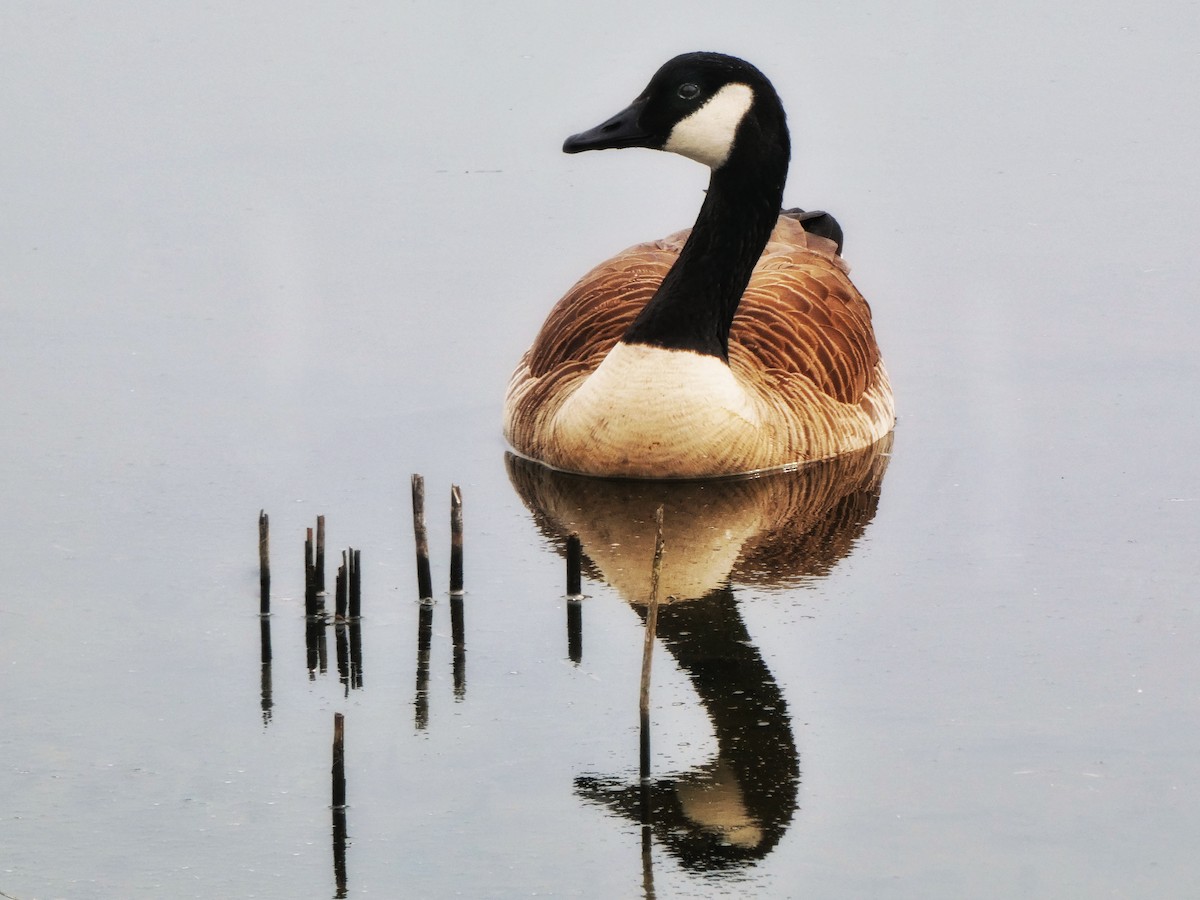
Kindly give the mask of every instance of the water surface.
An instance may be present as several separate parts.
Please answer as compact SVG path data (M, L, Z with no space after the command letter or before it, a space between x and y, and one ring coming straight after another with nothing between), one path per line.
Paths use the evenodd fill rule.
M1192 839L1200 828L1196 609L1200 426L1189 401L1198 380L1196 146L1199 22L1185 3L1160 4L1153 17L1110 3L1080 13L1031 3L962 7L929 2L874 9L762 4L759 15L684 5L577 8L360 5L352 8L124 5L118 12L45 5L0 12L0 82L8 136L0 163L0 538L0 891L18 898L334 896L338 892L328 780L333 713L346 715L348 789L345 891L389 896L1186 897L1200 889ZM620 109L670 54L703 47L746 55L775 79L796 134L788 204L832 209L844 225L855 279L872 303L901 415L890 453L853 471L666 497L537 478L506 459L498 428L503 383L552 301L604 254L689 224L705 181L694 163L646 152L562 156L561 139ZM336 631L326 628L326 671L309 667L303 612L302 536L324 514L331 546L362 548L364 587L360 683L338 676ZM652 826L642 829L637 718L648 508L661 501L675 514L675 592L695 598L664 607L653 678ZM446 495L462 484L467 522L463 656L456 667L447 583ZM409 506L410 473L426 476L437 603L418 605ZM263 669L254 527L260 508L270 512L275 565L270 670ZM585 537L585 601L564 600L562 540L570 529ZM428 620L428 659L418 695L420 628Z

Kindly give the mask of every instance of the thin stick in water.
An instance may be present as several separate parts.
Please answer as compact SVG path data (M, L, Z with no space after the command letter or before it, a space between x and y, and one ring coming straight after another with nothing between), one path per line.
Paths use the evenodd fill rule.
M318 515L317 519L316 540L315 579L315 590L321 594L325 594L325 515Z
M360 618L361 612L361 551L356 549L351 552L349 559L351 567L349 581L349 618L354 619Z
M317 615L317 609L315 583L315 574L313 529L307 527L305 545L305 608L306 616L311 617Z
M419 600L429 600L433 598L429 556L428 539L424 516L424 497L425 493L423 476L414 473L412 480L413 523L416 548Z
M640 770L643 781L650 777L650 749L649 698L652 656L656 632L659 601L659 586L664 545L663 534L663 506L659 505L655 516L656 528L655 547L651 575L650 594L646 619L640 689Z
M260 566L260 614L265 616L270 614L270 585L269 534L269 516L261 509L258 524L259 537L258 546Z
M461 488L457 485L451 485L451 550L450 573L450 596L461 596L463 592L463 516Z

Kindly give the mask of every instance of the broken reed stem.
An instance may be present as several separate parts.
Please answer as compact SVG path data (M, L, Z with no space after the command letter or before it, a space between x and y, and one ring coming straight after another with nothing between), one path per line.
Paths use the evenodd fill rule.
M659 586L664 545L663 534L663 506L659 505L655 517L656 526L655 547L651 575L650 592L645 629L641 677L639 710L640 716L640 769L642 779L648 779L650 774L650 751L649 698L652 654L656 634L659 599Z
M572 533L567 540L566 563L566 593L569 598L577 598L582 596L581 585L581 566L582 552L580 539L576 533Z
M260 615L270 615L270 579L269 542L269 516L261 509L258 524L259 537L258 542L258 547L260 566Z
M344 714L335 712L334 719L334 733L332 753L332 804L335 809L346 807L346 786L344 756Z
M424 481L422 475L414 474L412 480L413 523L416 548L419 600L433 600L432 583L430 569L428 540L424 516Z
M361 614L361 550L351 549L349 556L350 569L349 580L349 592L348 611L350 619L359 619Z
M325 593L325 516L319 514L317 518L316 541L315 576L315 590L319 593Z
M313 529L307 527L305 545L305 615L311 617L317 614L315 579Z
M461 488L457 485L451 485L451 549L450 572L450 595L460 597L463 593L463 517Z

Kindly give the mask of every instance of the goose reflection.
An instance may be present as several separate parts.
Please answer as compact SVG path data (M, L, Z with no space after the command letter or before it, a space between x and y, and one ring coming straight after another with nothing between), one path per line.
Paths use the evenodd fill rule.
M714 729L717 755L705 764L641 784L636 777L587 775L576 779L577 794L635 822L648 823L663 846L684 865L695 870L729 870L765 857L785 833L797 806L799 756L784 696L742 621L734 586L788 588L825 575L848 554L875 514L891 445L891 436L865 450L790 472L734 480L675 482L605 480L561 473L510 455L507 459L509 477L543 533L564 552L568 534L579 534L588 576L613 586L644 619L655 537L655 510L664 506L666 552L661 565L657 637L689 679Z

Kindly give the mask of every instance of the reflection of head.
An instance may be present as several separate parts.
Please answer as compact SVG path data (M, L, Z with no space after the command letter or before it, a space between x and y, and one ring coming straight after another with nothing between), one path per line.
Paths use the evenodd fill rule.
M718 836L722 844L746 850L756 850L762 847L767 833L747 807L745 793L736 773L723 758L718 757L716 761L679 777L675 783L675 794L684 815L695 829Z

